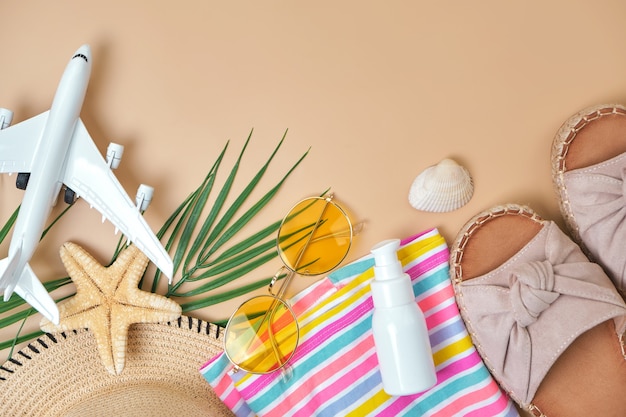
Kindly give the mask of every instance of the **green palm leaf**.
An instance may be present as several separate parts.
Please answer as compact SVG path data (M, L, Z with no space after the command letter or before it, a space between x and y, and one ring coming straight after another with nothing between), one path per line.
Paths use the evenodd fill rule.
M280 219L259 231L233 244L232 240L272 199L289 176L307 155L308 150L293 164L279 181L257 200L251 203L249 208L244 210L244 204L248 202L252 193L258 186L285 139L286 132L265 163L236 197L231 205L226 208L226 202L251 136L246 141L235 163L204 220L201 219L213 187L212 180L217 174L224 151L205 180L176 211L180 217L178 221L169 221L167 229L162 229L164 235L169 233L169 242L177 241L174 265L175 274L180 270L181 276L168 290L166 295L172 297L191 297L206 293L229 283L243 276L277 256L274 240L275 234L280 224ZM211 281L199 285L191 290L181 291L180 288L184 285L209 279ZM244 294L250 290L242 286L240 291L233 291L231 298ZM158 287L159 274L158 270L153 280L152 288ZM184 311L197 305L182 302ZM180 232L180 238L176 241L176 234Z
M184 312L207 307L226 301L267 285L272 277L268 277L226 291L214 293L221 287L247 275L276 257L275 235L280 225L280 219L259 230L239 239L246 225L269 203L290 175L308 154L308 150L290 167L278 183L268 189L258 200L250 202L250 195L260 186L261 180L277 154L286 137L286 132L272 151L267 160L227 208L226 204L236 180L242 159L252 136L251 131L226 179L217 191L216 179L229 145L225 145L199 186L191 192L166 220L157 233L160 240L166 239L163 247L171 254L174 265L174 275L180 277L167 289L166 296L178 298ZM22 322L20 328L11 340L0 341L0 350L11 348L17 344L40 336L43 332L37 331L21 335L23 323L37 312L25 303L19 296L15 295L8 301L0 304L0 329ZM6 238L13 226L19 212L19 205L0 230L0 244ZM52 292L71 283L69 276L43 283L47 290ZM162 271L157 270L151 277L144 276L141 285L146 281L152 292L158 291ZM125 237L121 237L114 251L112 263L126 244ZM72 206L68 206L43 232L43 237ZM210 198L214 192L218 193L211 205ZM58 302L75 294L55 299ZM239 240L233 243L235 235Z

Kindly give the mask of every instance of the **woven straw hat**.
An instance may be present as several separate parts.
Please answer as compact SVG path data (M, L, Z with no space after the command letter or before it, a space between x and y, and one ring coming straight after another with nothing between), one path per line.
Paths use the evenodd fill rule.
M52 335L46 334L33 341L0 367L0 415L5 416L69 417L114 416L229 416L233 415L216 396L209 385L199 373L200 366L223 349L218 326L196 319L183 316L177 322L157 324L135 324L130 327L127 344L126 364L122 373L117 376L109 374L100 362L94 337L88 330L66 332Z

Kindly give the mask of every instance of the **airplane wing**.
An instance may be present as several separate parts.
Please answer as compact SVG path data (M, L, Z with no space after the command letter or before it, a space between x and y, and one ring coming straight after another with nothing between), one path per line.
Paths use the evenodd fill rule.
M14 125L6 128L0 131L0 173L32 172L32 163L39 140L41 137L48 117L49 111L47 111L38 115Z
M132 242L171 280L173 272L173 265L171 259L143 217L141 213L118 181L94 143L82 121L78 119L67 156L63 182L78 195L110 221Z

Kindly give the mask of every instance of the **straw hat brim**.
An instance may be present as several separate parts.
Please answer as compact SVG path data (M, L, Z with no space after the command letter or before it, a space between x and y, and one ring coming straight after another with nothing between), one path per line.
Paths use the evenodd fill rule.
M0 367L0 416L85 416L233 416L232 412L221 402L199 372L199 368L209 359L222 351L222 337L218 326L194 318L183 316L178 321L167 323L135 324L130 327L128 335L125 368L118 377L108 373L101 363L93 335L87 330L44 335L31 342Z

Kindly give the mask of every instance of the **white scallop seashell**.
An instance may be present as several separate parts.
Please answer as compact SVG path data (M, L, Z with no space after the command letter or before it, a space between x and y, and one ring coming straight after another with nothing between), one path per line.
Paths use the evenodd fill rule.
M417 176L411 186L409 193L409 201L412 206L419 210L431 212L447 212L455 210L461 207L470 201L474 191L473 181L467 169L460 165L451 159L442 159L438 164L428 167Z

